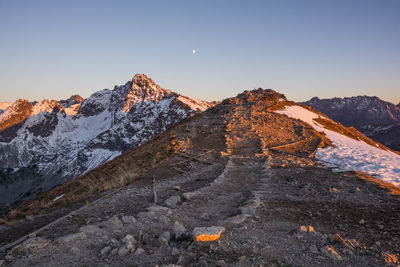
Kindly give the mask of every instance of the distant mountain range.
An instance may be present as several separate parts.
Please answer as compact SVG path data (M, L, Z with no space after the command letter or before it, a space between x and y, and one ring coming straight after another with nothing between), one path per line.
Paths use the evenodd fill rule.
M315 97L308 101L302 103L302 104L311 106L346 126L353 126L372 139L385 145L395 150L400 151L400 103L397 105L382 100L375 96L358 96L356 97L352 97L325 99L321 99Z
M180 121L210 107L214 104L194 99L163 89L144 74L136 74L132 80L121 86L116 86L113 90L105 89L94 93L88 98L84 99L78 95L73 96L69 99L59 101L46 99L39 102L31 102L21 99L13 103L0 103L0 207L28 198L37 192L47 190L57 185L62 184L71 178L81 175L105 162L114 158L127 150L138 146Z

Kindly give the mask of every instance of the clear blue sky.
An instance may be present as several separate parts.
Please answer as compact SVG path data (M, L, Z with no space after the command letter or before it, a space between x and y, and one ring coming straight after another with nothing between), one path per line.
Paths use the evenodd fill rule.
M306 100L314 96L323 97L365 95L376 95L397 104L400 100L400 1L396 0L341 0L245 1L199 0L121 1L61 1L57 0L41 1L0 0L0 101L13 101L19 98L32 100L51 99L63 99L77 93L85 97L98 90L125 83L136 73L146 73L161 86L189 96L207 100L219 100L256 87L273 88L295 101Z

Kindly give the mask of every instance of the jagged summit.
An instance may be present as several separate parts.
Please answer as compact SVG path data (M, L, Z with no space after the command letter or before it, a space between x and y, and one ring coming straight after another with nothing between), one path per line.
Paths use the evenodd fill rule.
M136 74L132 79L132 88L153 89L163 90L160 86L155 83L151 78L144 74Z
M144 74L136 74L132 79L130 91L126 94L126 100L122 110L126 112L128 111L136 104L143 101L159 101L162 99L170 96L171 92L170 90L166 90L162 88L158 85L150 78Z
M260 101L258 100L265 99L271 101L287 101L286 96L277 92L272 89L268 89L259 88L249 91L247 90L242 93L238 94L237 97L238 98L244 99L248 101L255 102Z
M8 108L12 103L10 102L0 102L0 115L1 113L1 112Z
M19 99L12 104L1 114L0 115L0 132L10 127L23 121L27 118L29 117L32 112L32 106L30 102L24 99Z
M112 90L106 89L95 92L89 97L84 99L78 95L73 95L69 99L57 101L53 100L45 100L31 103L26 100L18 100L8 108L0 116L0 211L10 203L34 196L38 191L47 190L58 184L63 184L71 178L78 176L117 156L128 149L138 146L180 121L212 106L213 104L188 97L163 89L147 76L143 74L137 74L126 85L117 86Z

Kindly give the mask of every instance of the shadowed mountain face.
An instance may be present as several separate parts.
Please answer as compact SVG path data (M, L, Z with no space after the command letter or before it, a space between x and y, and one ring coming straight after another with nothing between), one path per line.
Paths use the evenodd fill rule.
M111 90L106 89L95 93L85 100L76 95L67 100L58 101L52 100L46 100L31 103L26 100L19 100L8 106L4 104L5 110L0 116L0 208L13 202L32 197L36 192L46 190L63 183L72 178L80 175L119 155L128 149L138 146L185 118L211 107L210 103L189 98L162 88L145 75L138 75L133 76L132 81Z
M302 104L311 106L346 126L353 126L372 139L385 145L395 150L400 151L400 106L382 100L377 97L361 96L356 97L344 98L320 99L315 97L308 101L302 103Z

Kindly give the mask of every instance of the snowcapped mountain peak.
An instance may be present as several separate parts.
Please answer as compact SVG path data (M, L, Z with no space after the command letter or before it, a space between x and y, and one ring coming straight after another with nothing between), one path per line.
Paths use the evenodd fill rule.
M22 99L19 99L12 104L1 114L0 115L0 132L7 128L8 128L19 123L23 121L28 117L29 117L32 111L32 106L30 102L26 100Z
M214 105L214 103L193 99L162 88L144 74L136 74L132 80L111 90L105 89L93 93L90 97L83 99L78 95L73 95L68 99L59 101L46 99L39 102L30 102L26 100L18 100L0 115L0 214L1 204L8 203L28 197L40 190L46 190L71 178L78 176L119 155L128 149L138 146L182 120ZM20 180L25 182L26 187L20 187ZM3 176L8 181L6 185Z
M149 101L159 101L165 98L167 98L172 94L170 90L166 90L162 88L158 85L150 78L144 74L137 74L133 77L130 90L126 96L126 100L123 106L122 111L127 112L135 105L140 102Z
M84 99L79 95L72 95L69 99L65 100L60 100L59 103L63 108L67 108L73 105L80 104L82 103Z
M155 83L151 78L144 74L136 74L132 79L132 88L141 88L145 89L149 88L161 90L163 89Z
M12 103L10 102L0 102L0 110L4 110L8 108Z
M81 103L83 102L83 98L79 95L78 94L76 95L72 95L70 98L70 100L75 101L77 103Z
M41 112L46 112L50 113L54 111L57 111L62 109L62 107L58 101L54 100L51 100L45 99L37 103L32 107L32 111L31 115L36 115L40 113Z

